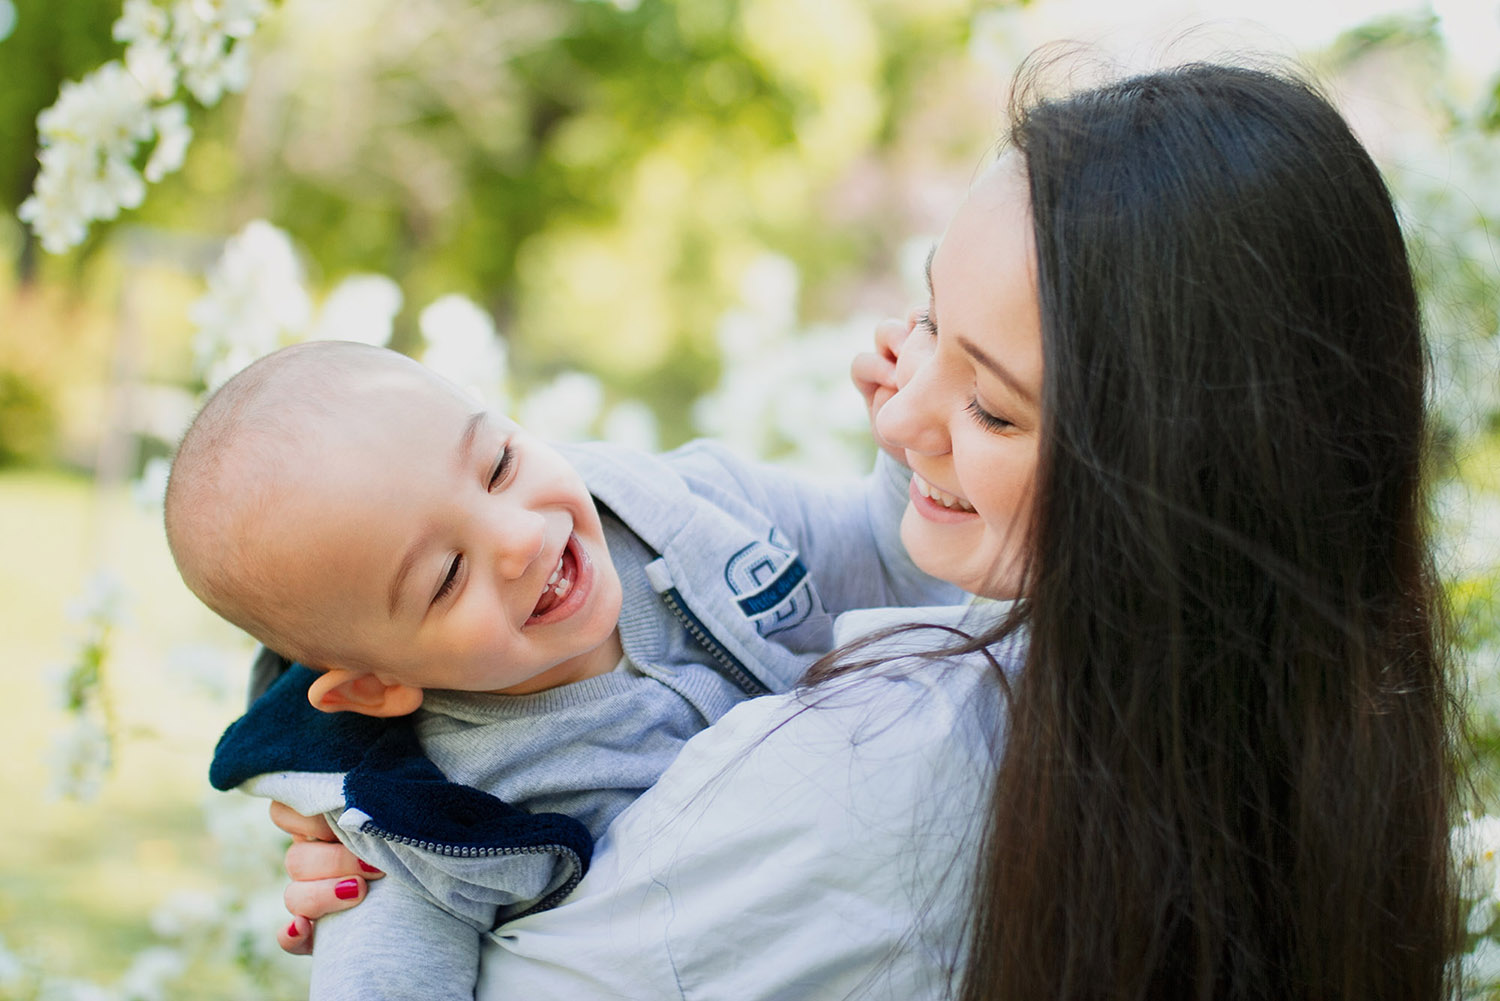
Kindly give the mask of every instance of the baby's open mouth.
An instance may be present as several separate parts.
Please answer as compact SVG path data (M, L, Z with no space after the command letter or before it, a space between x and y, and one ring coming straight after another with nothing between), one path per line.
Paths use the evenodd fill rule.
M570 538L559 558L530 616L533 619L546 614L563 601L570 591L577 578L577 558L574 552Z

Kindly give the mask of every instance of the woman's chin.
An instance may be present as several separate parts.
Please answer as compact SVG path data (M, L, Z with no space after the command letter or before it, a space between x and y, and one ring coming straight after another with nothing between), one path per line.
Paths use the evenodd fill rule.
M909 511L901 525L901 541L917 567L932 577L945 581L978 596L998 600L1010 600L1020 596L1020 561L1013 557L987 558L982 549L966 545L946 545L957 540L942 539L939 546L929 535L934 527Z

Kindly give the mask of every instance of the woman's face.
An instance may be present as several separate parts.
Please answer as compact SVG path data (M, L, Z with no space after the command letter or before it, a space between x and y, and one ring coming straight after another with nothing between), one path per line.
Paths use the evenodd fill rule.
M902 346L897 365L897 392L876 415L881 438L903 449L913 473L911 497L901 525L902 541L920 568L975 593L998 598L1017 597L1026 550L1041 421L1042 345L1028 189L1020 157L1010 153L995 164L972 190L929 260L929 306Z

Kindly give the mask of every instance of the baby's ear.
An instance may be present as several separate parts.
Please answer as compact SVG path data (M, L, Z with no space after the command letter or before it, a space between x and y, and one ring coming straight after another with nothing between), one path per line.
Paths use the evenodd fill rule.
M308 692L309 702L316 708L325 712L349 711L376 717L392 717L410 714L422 704L423 689L399 683L383 681L373 673L343 668L334 668L323 672L315 679Z

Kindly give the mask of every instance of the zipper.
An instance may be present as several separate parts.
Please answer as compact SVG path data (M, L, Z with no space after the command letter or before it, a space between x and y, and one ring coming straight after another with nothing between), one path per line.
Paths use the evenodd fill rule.
M689 633L713 658L715 669L748 695L755 696L771 693L769 689L711 634L701 620L688 608L680 593L671 580L665 562L659 558L645 567L648 579L664 603Z
M557 855L570 864L570 873L564 883L524 910L507 916L506 921L551 908L569 894L582 879L584 866L577 852L563 845L546 845L523 847L490 847L455 845L401 835L388 831L372 821L368 821L360 826L360 832L393 843L397 843L435 854L465 858L537 855Z

